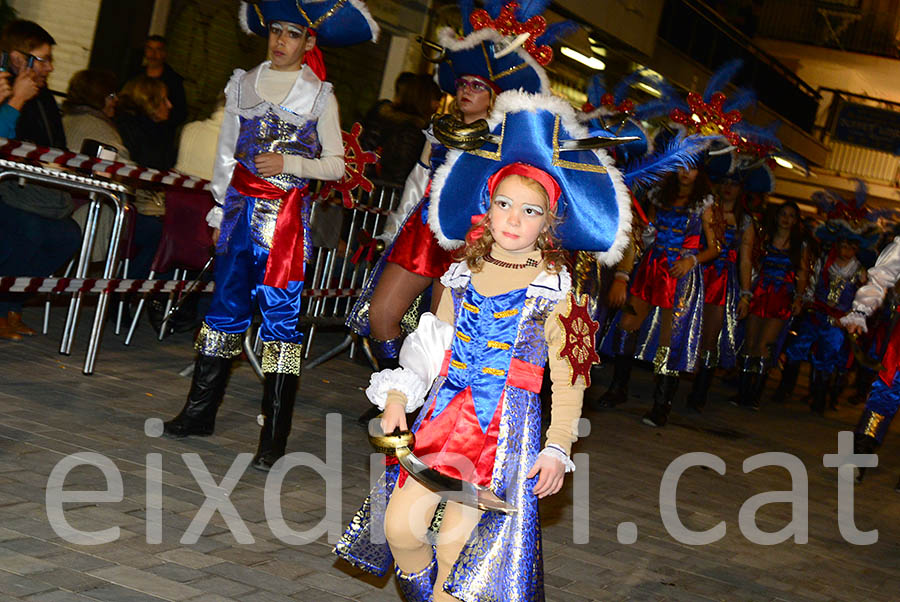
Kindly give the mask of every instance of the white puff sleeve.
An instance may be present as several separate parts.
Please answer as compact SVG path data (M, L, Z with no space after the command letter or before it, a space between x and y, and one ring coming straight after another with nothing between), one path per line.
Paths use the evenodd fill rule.
M400 368L384 370L373 374L366 392L367 398L383 411L389 391L394 390L404 394L407 400L406 413L411 412L424 404L425 397L440 372L446 350L450 349L454 328L451 324L442 321L430 313L424 313L421 318L416 330L406 338L402 346L399 358Z

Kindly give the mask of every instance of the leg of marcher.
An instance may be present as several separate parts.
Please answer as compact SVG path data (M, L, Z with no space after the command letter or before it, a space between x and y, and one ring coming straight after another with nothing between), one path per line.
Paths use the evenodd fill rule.
M444 586L462 550L483 514L477 509L459 504L455 502L447 502L436 546L437 574L434 586L434 602L456 602L457 598L444 591Z
M164 433L171 437L212 434L218 409L223 399L232 361L242 352L242 336L249 326L252 314L256 276L254 272L254 257L251 249L231 245L227 252L217 256L215 276L216 286L212 303L194 345L198 353L195 364L191 388L181 412L173 419L164 424Z
M671 409L673 400L679 383L679 371L668 368L669 346L659 345L654 361L654 375L655 383L653 397L653 405L651 409L642 419L643 423L650 426L659 427L665 426Z
M408 602L426 602L432 600L437 570L437 563L434 550L427 538L427 531L441 498L411 478L407 478L402 487L398 484L394 489L387 507L385 517L385 535L396 564L396 572L400 588Z
M880 378L876 378L872 386L866 405L855 430L854 453L873 453L879 448L900 405L900 378L895 377L892 385L888 385ZM856 471L856 481L861 483L866 469L860 466Z
M263 341L262 368L265 379L259 422L261 427L258 447L251 466L262 471L268 471L285 454L287 441L291 431L293 413L300 377L303 346L298 326L303 282L291 282L283 289L261 285L256 293L263 320L260 333Z

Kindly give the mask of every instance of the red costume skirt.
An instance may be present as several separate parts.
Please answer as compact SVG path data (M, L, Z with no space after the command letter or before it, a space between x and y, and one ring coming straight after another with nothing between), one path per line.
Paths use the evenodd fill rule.
M783 284L771 284L765 287L759 285L755 287L750 309L750 314L763 318L775 318L781 320L787 320L792 317L793 287Z
M705 295L704 303L712 305L724 306L726 302L729 273L729 266L725 264L716 267L715 262L703 268Z
M429 227L421 218L426 204L422 203L407 220L395 239L394 244L387 261L399 265L409 271L430 278L439 278L446 272L452 262L451 252L441 248Z
M675 293L678 279L670 275L669 270L670 266L667 257L664 253L655 253L650 251L641 262L634 277L630 291L635 296L654 306L666 309L672 308L674 304Z
M482 430L476 411L471 388L467 387L457 391L449 403L437 416L433 416L434 404L430 407L415 433L416 438L414 452L425 464L443 474L487 487L492 479L505 397L506 386L486 430ZM543 380L544 368L513 358L507 376L506 385L539 394ZM450 354L448 350L441 374L446 375ZM406 472L401 470L398 485L402 486L407 476Z

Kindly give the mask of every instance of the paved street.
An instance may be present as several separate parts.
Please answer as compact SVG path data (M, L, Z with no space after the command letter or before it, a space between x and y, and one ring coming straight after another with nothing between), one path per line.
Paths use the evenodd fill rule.
M393 580L369 577L333 558L326 535L302 546L274 536L263 505L264 474L247 469L228 497L253 543L241 544L218 512L200 533L188 528L207 496L180 454L196 454L218 484L239 454L255 451L260 386L246 362L235 369L213 438L174 441L145 434L146 418L170 418L180 407L190 381L177 373L192 361L191 334L174 335L159 344L145 324L129 349L108 328L94 376L81 375L87 325L83 323L71 358L57 354L63 309L55 308L51 334L0 346L0 600L235 600L262 601L399 600ZM581 479L589 478L588 528L580 521L573 529L573 478L561 493L542 502L547 598L552 601L613 600L897 600L900 596L900 494L892 490L900 472L900 435L892 433L864 484L856 489L855 522L859 530L878 529L878 543L861 547L845 542L838 528L837 469L823 467L822 454L837 453L837 431L852 429L861 408L845 405L824 420L814 417L796 401L785 407L764 406L759 414L733 408L724 401L731 391L716 382L709 410L699 418L682 413L685 382L669 427L655 431L638 420L649 404L650 373L635 369L635 399L617 410L589 415L592 433L575 450L580 453ZM342 356L304 374L288 451L309 452L325 460L325 424L328 413L342 414L340 524L347 522L368 491L369 445L354 419L364 408L368 368ZM801 460L808 475L809 543L761 546L746 539L737 521L742 503L758 493L791 489L787 470L769 466L744 474L741 463L750 456L769 451L788 452ZM51 527L45 493L51 473L68 454L93 452L109 459L123 479L121 500L65 502L63 519L72 529L91 533L117 526L118 538L106 544L72 543ZM667 466L685 452L708 452L724 459L725 475L698 467L687 469L677 489L678 515L687 528L700 531L725 521L725 537L710 545L688 546L669 534L660 517L660 482ZM282 486L281 507L286 525L297 532L312 528L325 516L323 479L307 467L289 471ZM159 454L163 473L161 543L147 543L147 454ZM107 480L98 468L79 466L67 473L64 490L107 491ZM792 520L789 504L765 504L756 515L758 528L774 533ZM633 544L617 542L617 525L633 521L638 536ZM313 356L339 341L343 334L331 332L316 339ZM40 324L40 311L28 308L25 321ZM194 534L196 543L180 543Z

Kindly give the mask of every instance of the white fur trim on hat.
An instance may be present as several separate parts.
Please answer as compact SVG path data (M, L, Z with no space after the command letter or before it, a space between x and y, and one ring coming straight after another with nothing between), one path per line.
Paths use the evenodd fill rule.
M560 116L563 126L573 138L585 138L589 136L588 129L577 121L575 109L566 101L558 97L547 94L531 94L515 90L504 92L498 96L491 114L487 120L491 130L501 123L505 113L510 112L546 110ZM612 265L620 260L628 244L631 225L631 196L621 173L608 153L602 149L594 149L594 153L606 169L612 183L619 211L619 224L612 244L607 251L594 254L603 265ZM446 162L435 172L431 185L430 207L428 213L428 222L440 246L445 249L452 250L463 245L464 241L447 237L440 228L439 211L442 190L448 174L463 151L455 149L448 152Z
M459 51L473 48L485 41L493 41L495 45L504 41L504 36L495 30L486 28L474 32L460 39L452 28L444 27L439 30L437 35L439 44L450 51ZM536 71L541 83L541 92L549 93L551 90L549 80L543 67L526 51L520 47L514 52Z
M241 1L239 5L238 19L241 28L246 34L251 35L256 35L250 28L247 19L247 15L248 3L245 1Z

